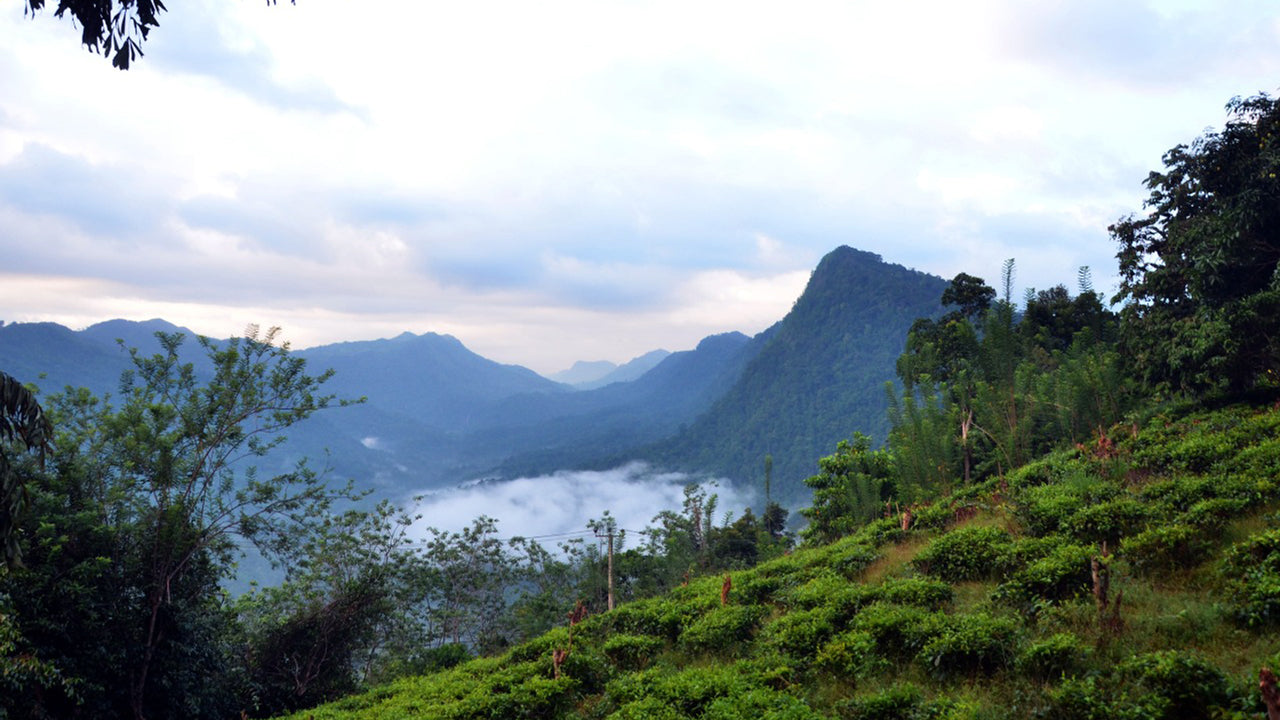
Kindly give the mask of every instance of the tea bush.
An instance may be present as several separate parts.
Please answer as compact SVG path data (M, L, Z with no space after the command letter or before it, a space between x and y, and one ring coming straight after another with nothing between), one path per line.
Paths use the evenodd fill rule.
M888 580L879 586L877 595L888 603L916 606L929 610L940 610L952 602L954 595L954 588L944 581L913 577Z
M1064 523L1064 529L1069 535L1082 542L1092 544L1108 543L1111 547L1115 547L1120 539L1141 530L1151 515L1150 508L1132 498L1125 497L1090 505L1077 509Z
M729 605L712 610L691 623L680 636L679 643L684 649L694 652L728 652L732 654L740 654L746 651L764 612L760 606Z
M1273 626L1280 623L1280 529L1275 529L1255 536L1231 547L1222 561L1221 572L1228 584L1234 591L1230 596L1237 619L1243 624L1250 627Z
M1015 504L1015 516L1033 536L1045 536L1061 532L1066 521L1086 504L1084 498L1061 485L1043 485L1024 489L1019 492Z
M1163 572L1194 567L1206 559L1213 548L1213 543L1207 538L1204 530L1182 523L1156 524L1125 540L1122 547L1122 553L1135 573L1145 576Z
M922 691L912 683L903 683L873 694L838 703L836 708L842 720L947 720L954 717L972 717L972 713L955 701L944 699L926 700Z
M1028 644L1017 657L1016 665L1019 670L1030 677L1044 681L1053 681L1074 675L1085 667L1090 652L1088 647L1074 634L1062 632L1054 634Z
M917 657L931 675L940 680L991 674L1006 667L1012 660L1017 632L1017 624L1009 618L994 617L986 613L975 613L949 617L938 634L923 645Z
M903 662L912 659L926 644L943 631L947 617L942 614L911 606L903 606L877 602L866 607L853 619L852 629L866 633L874 640L878 653L887 659Z
M1167 718L1171 720L1209 720L1217 716L1231 701L1231 687L1225 676L1217 669L1198 656L1179 651L1167 650L1143 654L1130 659L1120 666L1121 675L1135 683L1149 695L1142 704L1152 712L1151 717Z
M635 670L642 669L649 664L653 657L665 647L664 641L650 636L640 635L627 635L623 634L611 637L604 643L601 649L605 656L618 668L626 670Z
M984 579L994 576L1002 548L1012 542L1008 531L992 527L969 527L954 530L935 539L917 555L913 564L923 572L951 582Z
M1052 550L1049 555L1034 562L1014 574L997 588L995 598L1016 606L1028 606L1040 601L1062 601L1090 591L1092 587L1091 561L1095 554L1095 550L1079 545L1060 545Z
M864 677L882 672L889 668L889 663L877 653L876 639L869 633L862 631L850 631L838 634L819 650L814 659L814 666L834 676L847 680Z
M835 630L831 612L826 606L813 609L794 611L775 620L765 627L764 636L768 645L793 658L804 660L812 657L822 646Z
M701 716L701 720L824 720L823 716L813 710L802 700L786 693L764 688L756 687L737 694L717 698L711 702Z

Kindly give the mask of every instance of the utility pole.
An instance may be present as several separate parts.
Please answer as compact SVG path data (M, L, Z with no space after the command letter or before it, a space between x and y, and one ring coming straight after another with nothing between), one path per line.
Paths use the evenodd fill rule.
M597 532L595 535L597 538L606 537L608 542L607 569L607 610L612 611L615 605L614 582L614 570L613 566L614 554L614 536L615 534L613 524L610 523L606 525L607 532L604 536Z
M608 610L613 611L615 602L614 587L614 570L613 566L614 554L614 533L611 527L608 534L608 597L607 602Z

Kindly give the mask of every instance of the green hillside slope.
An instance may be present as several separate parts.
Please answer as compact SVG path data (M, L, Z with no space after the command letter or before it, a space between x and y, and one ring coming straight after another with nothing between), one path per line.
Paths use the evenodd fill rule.
M802 481L813 472L814 460L857 430L883 441L888 430L884 384L895 378L895 364L914 320L941 314L939 298L947 284L943 279L883 261L878 255L842 246L823 257L790 313L773 329L736 384L688 429L650 451L649 457L662 464L724 475L740 483L760 482L765 454L772 455L776 494L781 500L805 504L809 494Z
M747 571L698 579L665 597L639 601L556 630L497 658L475 660L439 674L411 678L299 714L295 718L846 718L1175 718L1260 717L1259 669L1280 661L1280 409L1236 405L1223 410L1157 414L1142 426L1118 426L1099 441L1043 457L1002 479L991 480L910 514L879 519L829 545L797 552Z

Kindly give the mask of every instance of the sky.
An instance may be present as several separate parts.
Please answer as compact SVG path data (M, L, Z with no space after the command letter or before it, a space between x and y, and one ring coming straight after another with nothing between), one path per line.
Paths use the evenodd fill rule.
M1115 290L1115 248L1106 226L1142 208L1144 179L1168 149L1223 124L1229 98L1280 89L1280 5L1270 0L1127 2L1123 0L976 0L968 2L795 2L620 0L463 2L300 0L297 5L199 0L171 3L132 69L124 73L79 45L79 28L47 11L24 17L24 1L0 0L0 320L58 322L76 329L111 318L163 318L213 337L235 336L247 325L280 326L294 347L429 332L449 333L483 356L550 374L581 360L624 361L654 349L683 350L710 333L759 331L785 316L820 257L841 244L877 253L886 261L949 278L963 270L996 285L1004 259L1016 259L1016 288L1074 287L1079 266L1089 266L1097 290Z

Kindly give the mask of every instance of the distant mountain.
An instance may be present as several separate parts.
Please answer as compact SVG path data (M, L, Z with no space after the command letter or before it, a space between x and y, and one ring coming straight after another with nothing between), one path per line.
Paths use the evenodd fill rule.
M600 468L642 458L672 469L719 475L743 484L760 484L764 454L773 454L776 495L802 501L808 496L800 480L816 471L816 460L857 429L883 441L886 431L884 383L894 378L894 364L915 317L937 315L945 280L883 262L878 256L843 246L825 257L813 273L806 290L783 320L753 338L734 332L710 336L691 351L648 353L595 379L588 390L549 380L521 366L499 364L473 353L454 337L432 333L372 341L339 343L297 351L312 371L336 370L325 390L364 403L319 413L293 429L289 442L270 459L283 469L305 455L337 477L399 495L478 478L541 474L563 469ZM156 331L191 333L159 319L141 323L114 319L78 332L50 323L0 325L0 369L53 393L66 385L83 385L100 394L114 392L130 358L115 340L148 353L157 351ZM199 345L189 340L182 353L201 368Z
M807 500L808 490L801 481L816 472L818 458L832 453L838 441L860 431L883 443L888 430L884 384L895 379L895 361L904 348L906 333L916 318L941 314L940 297L948 282L941 278L883 262L878 255L842 246L822 259L790 313L773 328L736 383L685 431L638 454L673 468L716 473L740 483L762 486L764 455L773 455L773 495L788 500Z
M569 389L522 366L500 364L472 352L450 335L404 333L392 339L326 345L299 351L313 369L331 368L336 372L326 388L341 395L352 397L368 396L368 405L413 419L422 426L450 433L464 433L475 427L478 417L497 403L513 396L568 393Z
M61 391L65 386L88 387L98 395L116 392L122 372L132 366L128 354L116 340L124 340L124 347L135 347L147 354L160 350L154 335L156 331L179 332L194 337L191 331L161 320L138 322L115 320L97 324L78 332L54 323L11 323L0 325L0 369L24 382L35 384L46 394ZM188 347L193 357L199 353Z
M631 382L641 377L668 357L672 353L663 349L658 349L644 354L616 367L606 374L593 380L574 384L579 389L593 389L620 382Z
M575 386L596 381L617 370L619 366L615 363L607 360L591 361L580 361L576 362L569 368L548 376L548 378L561 383Z
M749 337L735 332L705 337L694 350L670 353L658 365L634 381L614 383L598 389L554 396L514 396L493 409L490 430L477 434L474 440L484 444L509 447L511 452L495 471L502 476L538 474L569 468L598 467L625 462L635 448L674 434L704 411L736 381L757 348Z

